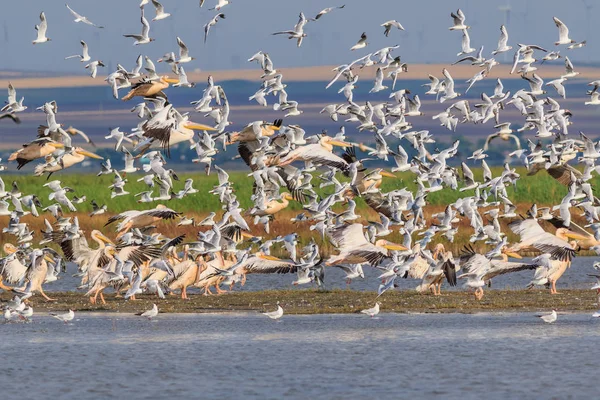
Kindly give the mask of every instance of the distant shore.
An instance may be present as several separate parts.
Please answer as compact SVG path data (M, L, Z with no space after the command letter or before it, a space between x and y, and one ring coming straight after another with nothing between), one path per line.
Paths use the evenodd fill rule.
M6 87L9 79L17 89L85 87L103 86L107 84L102 76L93 79L87 75L53 76L45 77L29 77L13 74L7 79L5 74L0 81L0 87ZM445 64L408 64L408 72L400 74L399 79L418 79L427 80L429 73L440 78L444 67L449 70L454 79L464 80L473 77L482 68L469 65L459 65L449 66ZM259 81L262 73L259 67L237 70L189 71L187 74L190 82L204 82L209 75L213 76L215 81L240 80ZM336 74L332 70L336 65L327 66L279 68L277 72L283 74L285 81L328 81ZM493 68L490 74L490 78L513 79L520 79L520 74L510 74L511 64L503 64ZM541 66L538 72L545 77L555 76L557 77L564 73L564 62ZM580 72L577 79L597 79L600 74L600 67L575 67L576 71ZM376 68L372 67L360 71L361 78L374 79Z
M273 290L254 292L235 291L220 295L205 296L197 294L189 295L190 300L183 300L177 295L172 295L163 300L159 299L155 296L142 295L135 301L127 301L122 298L117 298L111 293L104 294L107 304L90 305L88 298L81 292L47 292L58 301L47 302L37 294L29 300L36 313L68 310L98 312L131 313L144 311L152 307L152 303L156 303L160 311L164 313L261 312L275 310L278 301L287 314L341 314L356 313L373 306L376 300L381 302L381 312L414 313L465 313L488 312L540 312L554 309L560 312L586 312L598 309L596 292L591 290L570 289L558 290L562 294L552 295L546 290L486 290L484 298L480 301L476 300L473 295L465 291L443 291L441 296L425 295L419 294L412 290L386 292L379 299L376 292L367 292L348 290L325 290L307 289L305 290ZM6 303L14 294L5 292L0 295L0 299Z

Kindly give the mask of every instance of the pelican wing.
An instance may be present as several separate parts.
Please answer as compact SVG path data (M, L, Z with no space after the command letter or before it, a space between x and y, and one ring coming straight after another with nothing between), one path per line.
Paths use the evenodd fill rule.
M245 273L262 273L260 274L277 273L279 274L284 273L297 273L297 265L290 261L282 260L268 260L255 256L253 257L249 257L245 264L243 266Z
M486 281L500 275L513 272L536 269L540 265L534 264L530 264L518 262L512 262L497 260L491 260L490 266L486 272L483 276L482 279Z
M363 233L363 225L359 223L345 225L328 231L330 239L336 246L340 252L349 251L357 248L360 246L371 244L366 239Z
M145 262L150 260L161 256L161 248L156 246L134 245L133 246L129 245L130 246L118 246L117 248L119 251L118 256L121 260L126 261L130 260L138 267Z

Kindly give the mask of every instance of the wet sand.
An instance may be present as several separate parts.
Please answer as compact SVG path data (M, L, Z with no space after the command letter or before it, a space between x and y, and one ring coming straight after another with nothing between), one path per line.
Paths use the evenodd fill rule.
M476 300L473 295L465 291L442 292L441 296L419 294L412 290L386 292L377 299L377 293L369 291L306 289L308 290L272 290L253 292L236 291L220 295L205 296L200 294L189 294L189 300L182 300L178 294L168 296L164 301L152 295L140 295L136 301L127 301L110 293L105 294L106 304L91 305L88 298L81 292L60 292L47 293L57 301L47 302L37 294L29 300L36 313L67 310L82 311L136 313L150 309L153 302L158 305L160 312L167 313L195 313L245 311L250 312L273 311L278 300L287 314L325 314L356 313L363 309L372 307L375 301L381 302L381 312L414 313L463 313L486 312L533 312L548 311L554 309L560 312L593 311L598 309L596 292L591 290L568 289L562 290L556 295L552 295L546 290L487 290L481 301ZM9 300L14 294L5 292L0 295L0 299L4 302Z

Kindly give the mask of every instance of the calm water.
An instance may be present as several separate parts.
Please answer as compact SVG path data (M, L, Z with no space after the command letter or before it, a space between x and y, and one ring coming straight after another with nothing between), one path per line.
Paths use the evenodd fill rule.
M35 316L31 324L0 324L0 351L4 360L0 380L3 398L49 398L76 399L120 397L131 398L307 399L454 398L596 398L597 350L600 345L600 321L587 314L563 314L554 325L546 325L532 314L420 315L383 314L374 319L359 315L287 316L277 323L259 314L197 315L160 315L155 322L133 316L78 313L74 323L67 325L46 316Z
M587 275L597 273L592 266L600 257L578 257L573 260L572 266L557 283L557 288L576 288L583 289L591 287L597 280ZM330 267L325 270L325 287L329 289L342 288L364 291L376 291L379 284L378 277L382 272L369 267L364 267L365 279L356 279L347 287L345 280L345 274L338 268ZM274 274L256 275L248 275L245 287L235 286L234 291L258 291L268 289L305 289L311 285L294 286L292 282L297 279L295 274ZM491 289L524 289L533 277L534 270L513 273L498 277L493 280ZM57 291L74 291L76 287L80 285L81 279L70 276L76 272L75 264L69 264L68 273L60 275L60 280L44 285L44 290L48 292ZM409 279L398 279L401 290L410 290L419 285L420 281ZM445 283L442 290L465 290L461 287L462 283L459 279L459 287L451 288ZM199 292L191 288L190 293ZM523 259L525 263L531 259Z

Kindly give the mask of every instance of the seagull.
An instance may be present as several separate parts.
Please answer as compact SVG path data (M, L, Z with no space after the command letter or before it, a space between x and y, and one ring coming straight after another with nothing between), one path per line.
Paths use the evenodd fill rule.
M149 320L150 320L158 315L159 312L156 304L153 304L153 308L142 313L136 314L137 315L144 317L145 317Z
M228 0L218 0L217 5L209 10L211 11L214 10L219 10L230 3L230 1ZM201 0L200 7L203 4L204 0Z
M68 313L61 314L51 313L49 314L53 317L59 320L64 322L65 324L73 320L75 315L73 311L69 309Z
M579 43L574 43L568 46L567 49L571 50L574 49L581 48L587 45L587 41L585 40Z
M80 42L82 46L82 54L80 55L74 55L66 57L64 58L67 59L75 58L79 57L80 58L80 62L87 62L91 60L91 58L89 55L89 49L87 44L85 41L81 40Z
M155 39L149 37L149 33L150 27L149 23L144 16L144 8L141 8L141 16L142 30L141 34L127 34L122 36L136 39L134 45L146 44L151 42L155 40Z
M75 18L74 22L79 23L77 22L82 22L89 25L99 28L104 28L104 26L100 26L95 24L87 19L87 17L81 15L76 12L67 4L66 5L66 6L71 13Z
M556 79L546 83L546 87L547 86L549 85L554 87L559 95L564 99L565 97L566 99L566 93L565 88L562 84L567 81L567 79L563 77L560 78Z
M380 303L378 302L376 302L375 306L371 308L367 309L361 311L361 313L368 315L371 317L373 317L379 314L380 308Z
M556 17L553 17L554 22L557 27L558 27L559 31L559 40L554 44L556 45L567 44L575 43L575 41L569 38L569 30L567 26L560 20Z
M385 28L384 33L385 36L388 37L390 32L392 28L396 28L403 31L405 30L404 28L398 21L394 20L389 20L380 25Z
M219 18L224 19L225 19L225 14L221 13L219 14L218 14L209 21L204 27L204 32L205 34L204 39L204 43L206 43L207 38L209 31L211 27L217 24Z
M462 50L457 55L457 57L474 52L477 49L470 47L470 38L469 34L467 30L463 30L463 35L461 44L461 48Z
M155 8L156 14L156 15L152 20L152 21L156 21L164 19L170 16L172 14L166 13L165 14L164 8L162 4L155 0L152 0L152 3Z
M350 50L352 51L364 48L368 45L367 40L367 36L365 32L363 32L358 42L353 46L352 46Z
M334 7L329 7L322 10L318 13L312 21L315 21L319 19L324 15L336 9L342 9L346 6L344 5L340 6Z
M279 302L277 302L277 306L278 306L277 310L271 312L261 313L274 320L280 319L283 315L284 314L284 310L282 308L279 304Z
M51 40L52 39L46 37L46 32L48 27L46 18L44 12L40 12L40 23L39 25L35 25L35 28L37 32L37 38L31 43L35 44L33 45L43 43Z
M554 323L557 319L557 314L555 310L551 310L553 311L549 314L538 316L546 323L550 323L548 324Z
M90 63L85 66L86 69L90 69L90 76L93 78L95 78L97 74L97 69L99 66L104 67L106 67L105 66L101 60L97 60Z
M500 28L501 34L496 50L492 52L492 55L503 53L512 49L512 46L507 46L508 38L508 34L505 26L503 25L502 24Z
M187 47L180 37L177 37L177 43L179 47L179 59L175 62L179 64L180 64L189 62L195 59L194 57L190 57L189 55L189 51Z
M380 67L379 67L376 72L376 76L375 81L373 88L368 92L371 93L376 93L383 90L387 89L388 87L384 85L383 84L384 77L382 68Z
M451 13L451 17L453 18L453 26L448 29L450 30L463 30L468 29L471 27L464 24L466 18L464 14L461 9L458 9L456 13Z
M305 16L302 12L299 14L299 20L292 30L275 32L271 35L278 35L282 34L289 35L287 39L297 39L297 47L300 47L302 43L304 37L308 36L304 31L304 27L308 21Z
M8 84L8 97L5 105L0 111L3 112L8 111L6 112L14 113L24 111L28 107L23 105L24 97L21 98L18 102L17 99L16 90L10 81Z

